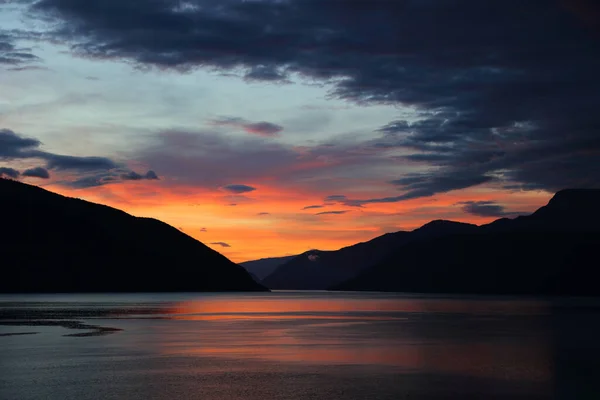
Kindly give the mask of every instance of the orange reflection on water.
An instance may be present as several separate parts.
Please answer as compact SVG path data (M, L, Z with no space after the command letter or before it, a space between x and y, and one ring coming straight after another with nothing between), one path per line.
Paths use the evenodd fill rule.
M478 301L458 299L432 299L400 298L395 297L368 299L360 298L354 299L350 298L322 297L311 298L273 294L273 297L216 297L180 302L174 305L168 312L175 319L220 319L243 318L299 318L303 316L334 318L339 314L349 318L352 314L369 313L373 315L361 315L360 318L375 319L381 318L377 313L441 313L476 315L539 315L545 313L546 306L543 302L533 301L526 302L522 301L500 300L492 301Z
M168 353L175 354L229 357L234 358L248 358L280 362L326 365L381 365L400 368L406 371L448 373L481 377L493 377L508 380L547 381L552 378L552 364L548 348L542 343L530 343L526 345L492 344L477 343L473 344L398 345L394 346L360 347L343 347L339 344L320 345L316 346L301 342L292 338L282 338L281 342L276 340L269 346L244 345L242 342L234 347L214 347L181 349Z
M297 296L290 294L274 293L270 296L213 297L177 303L170 312L174 319L190 321L205 320L198 328L191 324L185 341L178 339L174 345L166 344L163 350L168 354L268 361L279 363L293 363L323 365L381 365L399 368L405 371L444 373L525 381L546 382L552 379L552 361L550 344L535 335L510 338L485 336L495 329L501 329L505 316L517 316L540 315L546 313L544 303L535 301L442 299L434 299L390 297L358 298L331 295ZM481 335L474 335L472 331L482 328Z

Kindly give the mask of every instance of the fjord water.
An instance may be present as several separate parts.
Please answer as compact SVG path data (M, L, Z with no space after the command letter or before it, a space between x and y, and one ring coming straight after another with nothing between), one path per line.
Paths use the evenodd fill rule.
M255 294L122 294L0 295L0 399L202 399L207 400L270 399L574 399L600 398L596 376L600 367L600 303L581 299L556 300L507 298L449 297L366 293L276 292Z

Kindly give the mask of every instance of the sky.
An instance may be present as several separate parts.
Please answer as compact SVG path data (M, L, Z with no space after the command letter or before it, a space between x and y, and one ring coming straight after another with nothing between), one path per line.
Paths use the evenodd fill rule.
M17 179L58 193L116 207L135 215L161 219L236 261L296 254L312 249L333 250L393 231L414 229L433 219L448 219L479 224L531 212L545 204L557 190L575 187L600 187L600 7L592 0L530 0L526 2L463 0L102 0L0 0L0 176Z

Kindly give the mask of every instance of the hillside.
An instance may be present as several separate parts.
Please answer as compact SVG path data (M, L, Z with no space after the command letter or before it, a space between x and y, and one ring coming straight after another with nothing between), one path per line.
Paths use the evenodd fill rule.
M413 292L499 294L564 295L600 295L597 283L598 249L600 245L600 190L565 190L557 193L548 204L529 216L524 216L513 219L502 219L475 229L472 233L448 235L404 246L385 260L344 283L333 287L338 290L396 291Z
M261 282L271 289L310 290L323 290L352 278L364 270L382 261L399 248L413 241L425 238L431 238L451 233L471 232L477 226L448 221L433 221L412 232L406 232L402 231L383 235L366 242L360 243L334 251L325 251L313 250L298 256L277 268L274 272Z
M102 292L125 291L129 292L180 291L261 291L266 289L255 282L245 270L222 255L173 227L155 219L135 217L117 209L55 194L38 187L0 178L0 209L2 213L0 240L2 247L0 262L0 292Z

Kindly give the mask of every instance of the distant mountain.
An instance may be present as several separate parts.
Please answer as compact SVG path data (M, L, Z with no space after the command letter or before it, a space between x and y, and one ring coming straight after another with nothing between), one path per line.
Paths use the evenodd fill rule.
M40 188L0 178L0 210L2 214L0 221L0 292L105 292L126 291L130 292L199 291L262 291L267 289L256 283L245 270L222 255L173 227L154 219L134 217L117 209L55 194Z
M476 228L473 232L446 235L406 244L386 259L344 283L333 287L338 290L390 291L440 293L560 295L600 295L600 287L597 280L598 275L600 239L600 190L590 189L572 189L558 192L548 204L529 216L523 216L513 219L501 219Z
M291 256L266 258L238 263L243 267L250 273L260 281L273 272L276 268L297 256L296 254Z
M390 233L377 237L369 241L357 244L334 251L311 250L296 257L279 267L262 281L263 284L272 289L315 290L323 290L352 278L364 270L382 261L399 248L412 241L424 238L431 238L451 233L463 233L470 232L476 229L475 225L446 221L434 221L414 231Z

